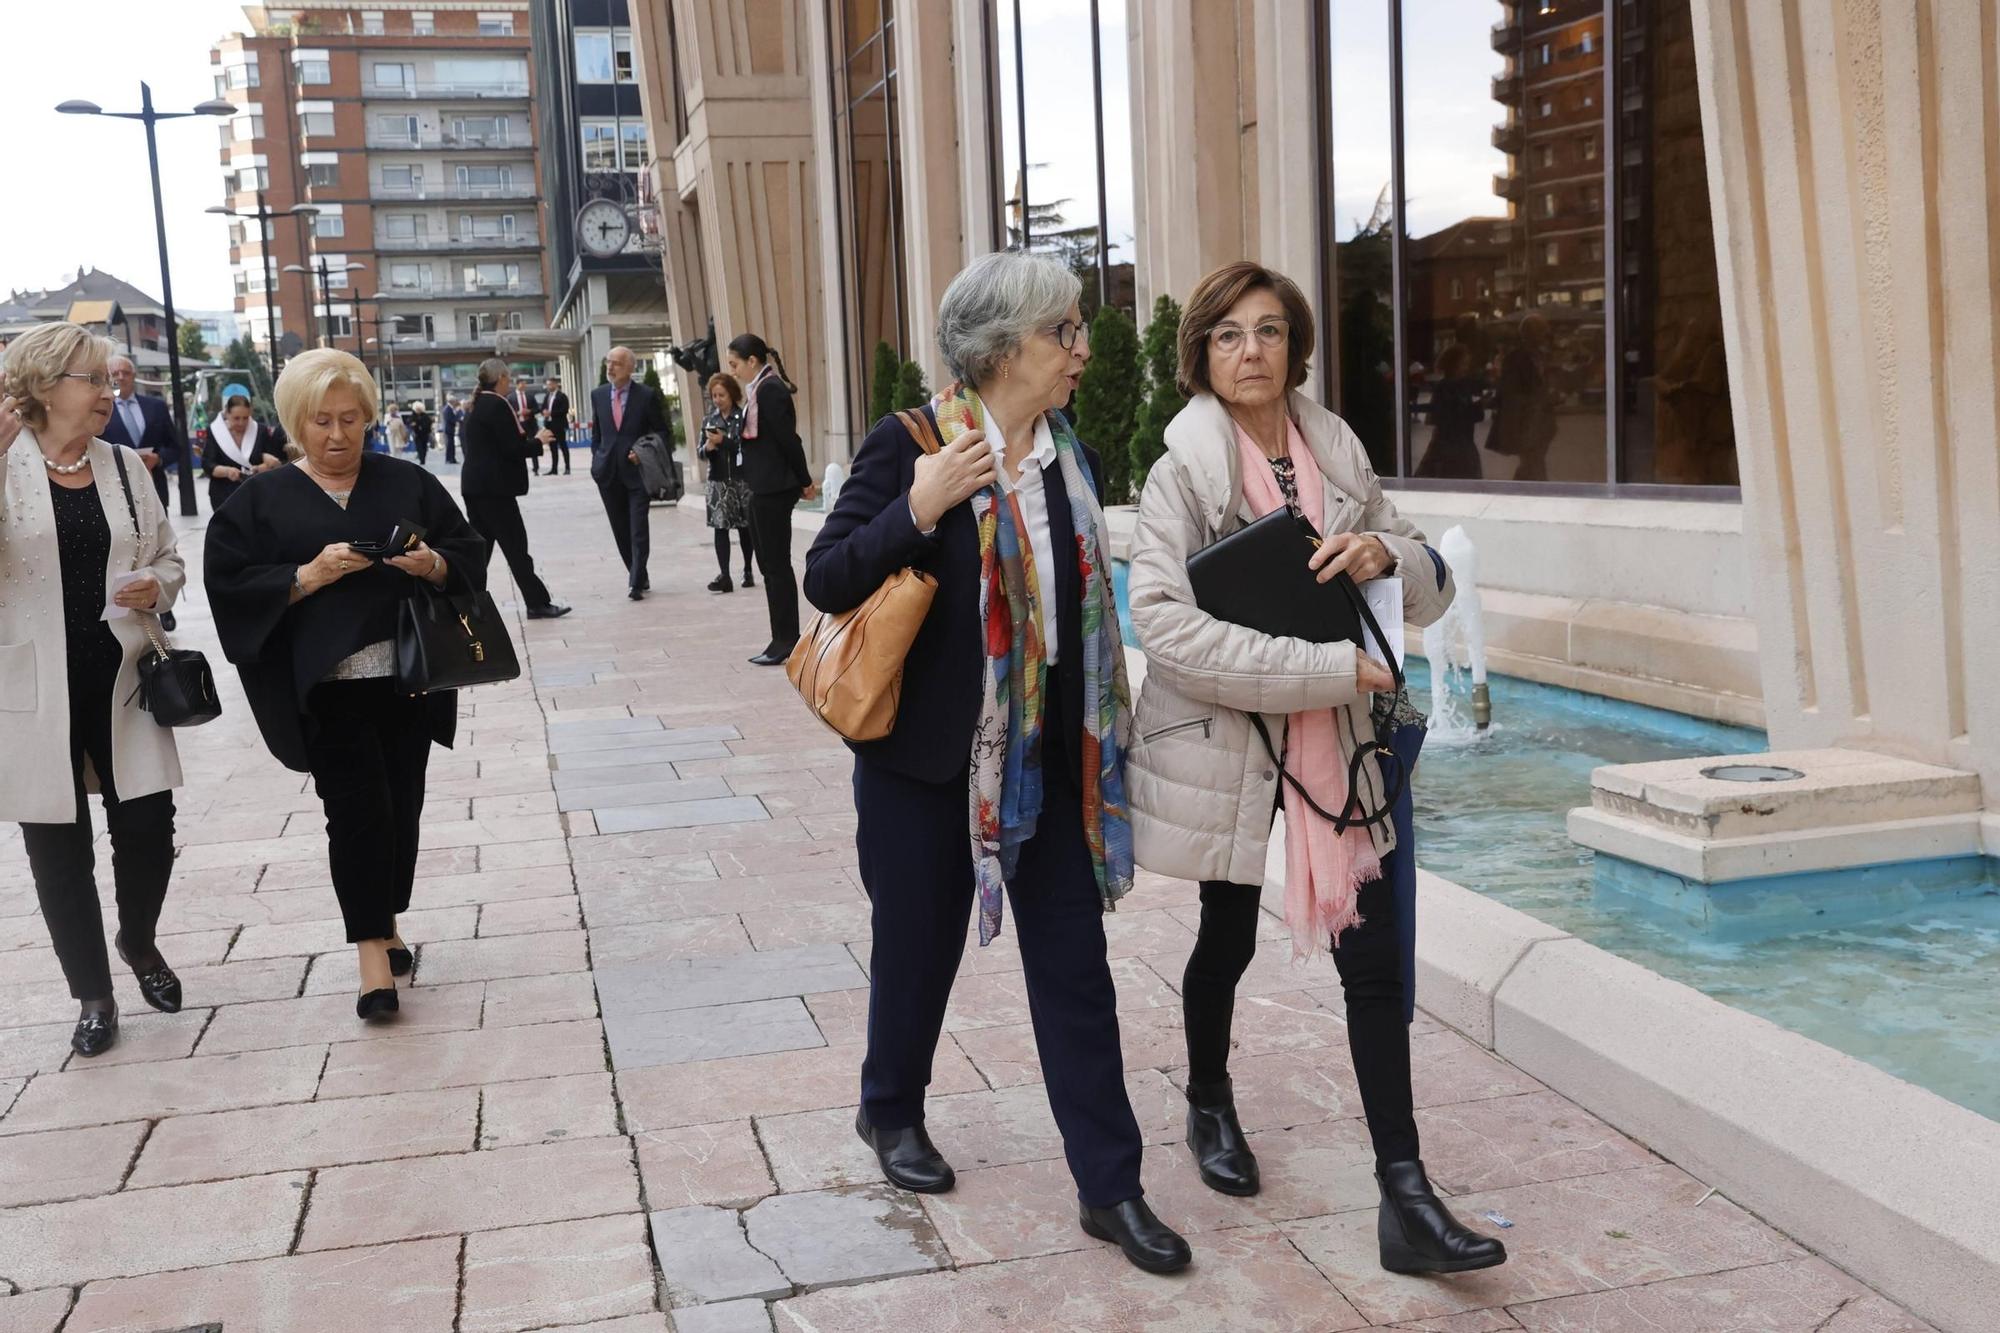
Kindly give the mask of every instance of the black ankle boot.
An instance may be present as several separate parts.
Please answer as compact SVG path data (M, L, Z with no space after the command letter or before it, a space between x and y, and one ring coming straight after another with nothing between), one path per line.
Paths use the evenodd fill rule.
M1466 1272L1501 1265L1508 1258L1503 1243L1462 1226L1438 1198L1427 1179L1421 1160L1379 1164L1376 1174L1382 1197L1378 1217L1378 1238L1382 1268L1401 1274Z
M1197 1163L1202 1181L1217 1192L1238 1197L1256 1195L1260 1189L1259 1166L1237 1118L1231 1081L1226 1078L1214 1084L1189 1084L1186 1095L1189 1106L1187 1125L1187 1144Z

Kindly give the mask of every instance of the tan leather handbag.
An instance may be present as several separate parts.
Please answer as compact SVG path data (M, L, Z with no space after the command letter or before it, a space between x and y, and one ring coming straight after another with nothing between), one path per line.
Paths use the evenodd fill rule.
M840 614L815 613L785 664L790 680L814 715L848 741L872 741L887 736L895 726L905 659L934 599L937 583L931 575L907 566L889 577L862 605ZM935 454L941 446L931 421L919 411L901 411L896 415L925 453Z

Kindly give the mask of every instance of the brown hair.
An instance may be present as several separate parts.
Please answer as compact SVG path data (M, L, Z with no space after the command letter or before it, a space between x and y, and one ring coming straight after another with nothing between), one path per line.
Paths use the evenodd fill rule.
M1288 370L1285 387L1289 391L1304 383L1315 344L1312 311L1299 287L1291 280L1276 271L1246 260L1223 266L1199 280L1189 297L1179 326L1177 379L1182 392L1189 395L1212 392L1208 369L1209 333L1247 293L1260 289L1271 291L1277 298L1288 320Z
M713 388L718 380L723 382L730 398L732 410L743 406L743 393L741 384L731 375L726 372L719 371L710 376L704 387L705 394L709 396L711 403Z

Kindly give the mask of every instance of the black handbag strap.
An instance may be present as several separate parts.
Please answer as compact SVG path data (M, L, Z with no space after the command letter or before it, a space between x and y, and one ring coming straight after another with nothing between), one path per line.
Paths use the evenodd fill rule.
M134 532L135 544L133 556L133 569L137 571L140 548L143 542L143 538L136 511L136 504L125 465L123 455L118 446L112 445L112 450L117 473Z

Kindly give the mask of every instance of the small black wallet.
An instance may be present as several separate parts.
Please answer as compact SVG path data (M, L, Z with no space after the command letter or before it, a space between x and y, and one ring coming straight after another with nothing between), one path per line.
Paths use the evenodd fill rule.
M383 560L403 554L423 540L426 534L424 529L414 524L397 523L386 541L378 543L366 542L350 542L349 546L358 554L377 561Z
M1216 618L1270 635L1323 643L1345 640L1363 644L1363 625L1357 608L1363 604L1359 590L1345 572L1322 584L1307 564L1319 541L1311 526L1282 507L1197 552L1188 560L1187 570L1197 606Z

